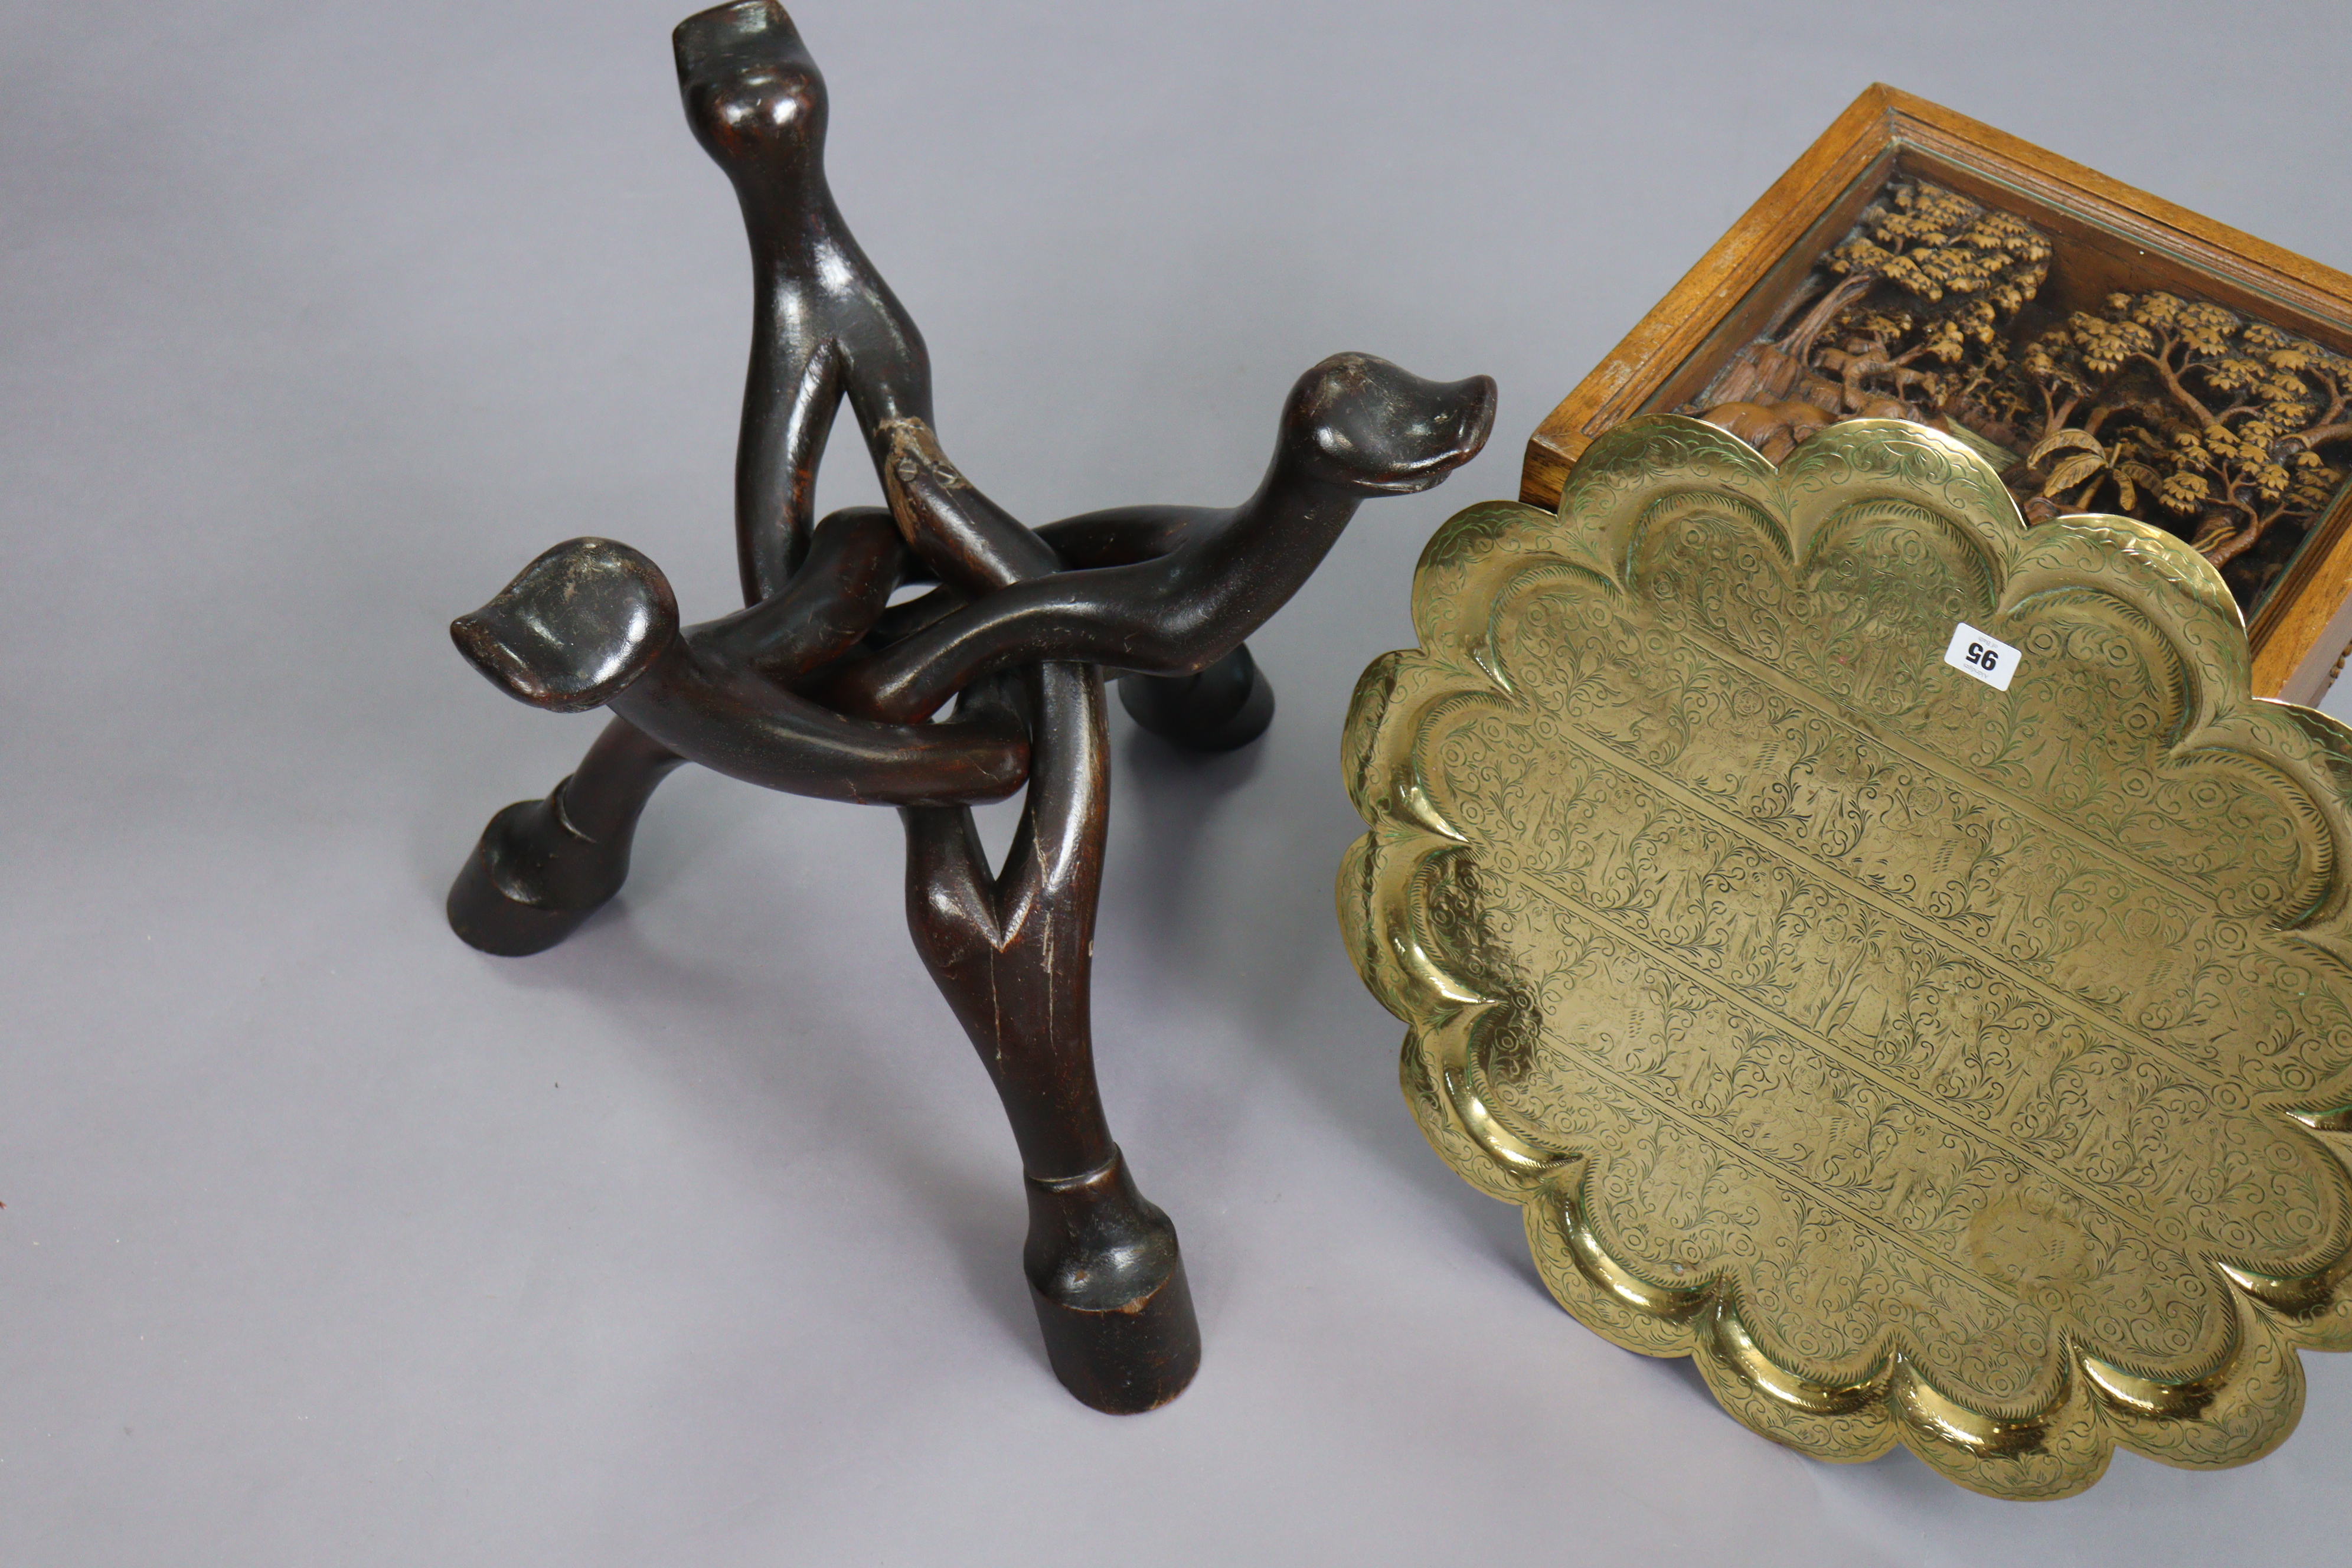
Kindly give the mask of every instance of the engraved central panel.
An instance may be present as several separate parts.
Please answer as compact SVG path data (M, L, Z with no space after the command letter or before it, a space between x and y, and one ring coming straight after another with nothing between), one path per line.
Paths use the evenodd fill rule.
M2211 1259L2287 1276L2341 1249L2348 1217L2343 1169L2260 1103L2315 1089L2314 1063L2352 1058L2352 1019L2273 913L2326 885L2305 798L2276 770L2222 753L2172 760L2190 694L2165 643L2120 600L2077 592L1996 612L1979 545L1917 505L1859 505L1820 531L1800 573L1774 556L1770 523L1722 500L1664 499L1636 535L1629 592L1573 568L1524 570L1496 604L1492 645L1513 696L1464 697L1430 715L1419 748L1433 805L1463 835L1482 943L1547 1026L1475 1062L1502 1119L1588 1160L1591 1221L1612 1256L1662 1286L1729 1274L1758 1340L1790 1368L1826 1383L1852 1383L1889 1350L1912 1353L1942 1388L1996 1408L2047 1396L2063 1333L2103 1357L2158 1377L2190 1377L2229 1352L2234 1310ZM2007 693L1976 683L1940 658L1962 618L2015 644L2025 656Z

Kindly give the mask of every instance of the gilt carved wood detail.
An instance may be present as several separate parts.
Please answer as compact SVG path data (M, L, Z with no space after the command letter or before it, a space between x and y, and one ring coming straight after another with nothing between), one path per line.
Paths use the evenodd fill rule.
M1947 109L1880 84L1867 89L1543 421L1528 443L1519 499L1549 508L1577 457L1605 431L1643 412L1715 413L1776 459L1809 430L1841 419L1898 416L1938 426L1995 463L2034 521L2056 512L2122 511L2192 541L2221 569L2247 618L2256 694L2312 702L2326 689L2352 631L2352 446L2344 426L2352 343L2352 277L2205 217Z
M2094 309L2053 310L2040 298L2057 255L2051 237L2021 218L1924 179L1895 179L1780 306L1772 331L1739 351L1685 411L1737 434L1777 462L1811 432L1844 418L1889 417L1925 421L1967 442L2000 470L2031 523L2098 510L2131 516L2186 537L2218 567L2250 619L2284 574L2313 525L2336 500L2352 451L2352 357L2283 330L2259 315L2158 289L2112 291Z
M521 702L555 712L606 708L614 718L576 770L545 796L494 816L448 895L452 928L486 952L528 955L561 942L623 885L635 823L661 778L688 761L774 790L901 809L908 916L916 948L995 1081L1024 1166L1031 1224L1023 1260L1052 1364L1074 1395L1107 1412L1145 1411L1180 1394L1196 1368L1200 1342L1172 1225L1137 1188L1111 1134L1093 1072L1089 967L1108 811L1107 670L1139 723L1181 745L1218 751L1254 741L1272 718L1272 691L1244 643L1310 575L1363 500L1429 489L1481 448L1494 416L1492 381L1427 382L1369 354L1336 354L1301 375L1282 408L1273 458L1255 493L1230 509L1136 505L1030 529L991 502L946 458L935 427L927 351L915 325L849 233L824 181L825 86L788 16L771 0L745 0L688 18L673 37L681 92L692 132L735 185L751 240L758 303L735 478L737 548L746 608L690 626L656 563L624 543L591 537L556 545L451 630L461 653ZM813 518L816 466L845 400L881 477L888 505ZM969 807L1025 789L1020 825L1003 868L987 865Z

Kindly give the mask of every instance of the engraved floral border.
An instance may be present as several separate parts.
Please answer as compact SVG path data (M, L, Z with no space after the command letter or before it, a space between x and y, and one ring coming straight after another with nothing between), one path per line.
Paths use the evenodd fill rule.
M2352 730L2314 710L2254 698L2238 607L2210 564L2178 539L2125 518L2076 516L2029 531L1992 468L1948 436L1899 421L1853 420L1815 436L1779 468L1717 428L1676 416L1630 420L1596 441L1569 479L1557 515L1512 501L1478 504L1451 518L1426 546L1413 580L1412 616L1421 647L1381 656L1359 681L1342 742L1348 789L1370 830L1350 847L1339 875L1339 913L1350 957L1373 994L1410 1026L1400 1066L1404 1094L1426 1136L1456 1173L1491 1196L1522 1205L1535 1261L1563 1307L1614 1343L1652 1355L1690 1355L1725 1407L1758 1432L1827 1460L1867 1460L1900 1441L1958 1484L2003 1497L2065 1497L2097 1480L2116 1443L2168 1463L2204 1468L2242 1463L2270 1451L2294 1429L2304 1391L2297 1349L2352 1349L2352 1249L2305 1279L2270 1280L2224 1268L2240 1322L2236 1354L2193 1384L2155 1384L2073 1350L2052 1402L2026 1415L1978 1412L1944 1394L1898 1352L1853 1385L1817 1384L1776 1364L1748 1333L1728 1290L1658 1286L1612 1258L1582 1212L1582 1167L1498 1120L1479 1091L1479 1049L1512 1004L1484 990L1432 915L1451 860L1474 853L1433 801L1415 747L1432 709L1465 698L1514 697L1492 640L1492 613L1524 573L1572 571L1625 593L1642 511L1671 491L1706 491L1744 503L1783 560L1801 560L1813 530L1843 504L1880 496L1930 508L1979 545L1993 597L2006 604L2057 587L2089 587L2128 602L2171 645L2188 679L2190 721L2174 754L2208 748L2258 756L2293 778L2319 806L2334 846L2352 841ZM2294 929L2352 991L2352 876L2333 854L2325 894ZM2352 1105L2294 1118L2342 1155L2352 1147Z

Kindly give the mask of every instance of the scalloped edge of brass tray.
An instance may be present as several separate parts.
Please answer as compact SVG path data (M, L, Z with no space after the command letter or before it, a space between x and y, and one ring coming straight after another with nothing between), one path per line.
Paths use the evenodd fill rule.
M2316 805L2333 846L2352 842L2352 729L2311 710L2252 696L2247 644L2236 607L2210 565L2179 540L2126 519L2075 516L2028 531L1991 468L1947 435L1895 421L1859 420L1833 426L1800 447L1780 468L1722 430L1674 416L1645 416L1603 434L1575 466L1554 513L1520 502L1485 502L1456 514L1430 540L1414 575L1412 613L1421 646L1376 659L1356 688L1342 745L1349 791L1370 830L1349 847L1338 877L1339 916L1351 960L1374 996L1409 1025L1400 1067L1404 1094L1427 1140L1457 1173L1487 1195L1523 1205L1533 1258L1554 1297L1579 1321L1618 1345L1654 1356L1690 1356L1725 1409L1759 1433L1823 1460L1867 1461L1900 1442L1958 1485L2009 1499L2070 1496L2097 1480L2116 1445L2177 1466L2214 1468L2258 1458L2285 1438L2301 1413L2300 1349L2352 1349L2352 1239L2315 1271L2290 1279L2260 1277L2204 1255L2236 1305L2235 1351L2198 1377L2168 1383L2135 1374L2063 1341L2054 1393L2035 1409L1975 1410L1938 1390L1899 1344L1887 1344L1868 1376L1838 1385L1814 1382L1773 1361L1742 1321L1734 1283L1722 1274L1693 1284L1659 1285L1611 1256L1582 1210L1582 1158L1553 1150L1494 1106L1483 1090L1474 1026L1499 1002L1448 963L1415 889L1436 861L1471 844L1444 816L1416 754L1421 714L1462 693L1516 702L1487 619L1505 584L1528 569L1566 569L1627 592L1632 568L1626 540L1601 531L1631 527L1629 497L1680 485L1727 485L1780 507L1785 572L1805 561L1806 531L1839 485L1906 499L1958 522L1982 548L1996 604L2054 581L2089 547L2107 560L2102 589L2127 600L2179 656L2189 685L2188 720L2168 757L2218 745L2253 752L2286 773ZM2326 867L2326 893L2284 927L2352 996L2352 873L2338 855ZM2352 1109L2312 1110L2296 1115L2268 1102L2259 1107L2352 1165ZM2321 1085L2348 1095L2340 1069Z

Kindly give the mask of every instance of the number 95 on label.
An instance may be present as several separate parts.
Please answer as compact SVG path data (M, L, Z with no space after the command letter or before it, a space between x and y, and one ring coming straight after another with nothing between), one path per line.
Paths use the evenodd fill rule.
M2007 691L2021 659L2020 650L1962 621L1956 627L1944 656L1945 663L1999 690Z

